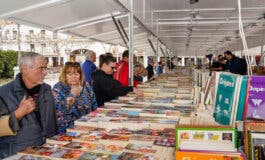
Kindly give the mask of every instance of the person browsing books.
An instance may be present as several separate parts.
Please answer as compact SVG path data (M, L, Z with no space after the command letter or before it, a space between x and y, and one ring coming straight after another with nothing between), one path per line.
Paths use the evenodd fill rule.
M123 86L128 86L129 84L129 62L128 64L129 60L129 51L127 50L125 50L122 55L122 60L116 64L116 72L114 74L114 79L118 80L121 84Z
M224 56L227 61L226 60L226 65L229 71L230 72L236 74L246 75L247 73L247 64L245 59L241 58L238 57L233 54L232 53L232 52L228 50L224 52Z
M54 99L52 93L51 88L48 84L44 83L44 79L47 74L47 64L45 60L45 57L37 53L27 52L22 54L19 60L19 65L20 73L17 74L14 80L7 84L0 87L0 121L1 125L0 130L0 159L13 155L20 151L25 149L30 146L37 146L45 143L45 138L50 137L56 134L57 130L56 115L55 110Z
M77 62L66 62L63 68L59 77L59 82L56 83L53 88L53 94L55 99L57 119L59 127L59 133L65 133L67 128L73 126L74 120L79 118L89 113L97 108L97 104L96 100L95 95L92 88L88 82L84 82L84 75L81 68L80 64Z
M225 60L223 56L224 55L218 55L218 59L215 63L214 61L211 67L211 71L225 71L227 69Z
M86 59L84 63L82 65L82 69L85 77L85 81L89 83L91 82L91 75L96 69L96 65L94 64L96 60L96 53L94 51L90 50L86 50L84 54L86 54Z
M131 86L122 86L120 82L109 75L112 75L116 67L116 63L115 58L109 55L103 55L101 58L102 62L99 70L95 71L92 75L92 84L94 91L96 95L98 106L103 106L105 101L106 102L107 102L116 98L119 96L123 96L130 92L135 92L138 96L142 96L143 94L141 91L136 89Z

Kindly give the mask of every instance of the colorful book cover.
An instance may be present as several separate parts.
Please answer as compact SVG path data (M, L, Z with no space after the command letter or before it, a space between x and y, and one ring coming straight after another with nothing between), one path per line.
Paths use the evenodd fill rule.
M46 140L47 143L66 144L72 141L73 138L76 138L80 136L80 133L74 132L67 132L62 134L56 135L47 139Z
M245 108L247 109L245 115L250 118L265 119L265 77L263 76L250 76L249 79L248 91L246 101L246 106Z
M242 80L241 84L239 98L238 106L236 114L236 121L242 121L243 119L244 106L245 106L246 95L248 83L248 76L241 76L241 82Z
M114 153L121 153L121 151L122 151L124 147L116 145L111 144L107 144L95 143L77 142L73 142L69 144L62 146L65 148L81 150L86 151L98 152L102 152L105 151L103 152Z
M154 160L153 156L152 155L137 153L128 152L124 152L116 159L121 160Z
M209 152L212 148L208 146L221 146L222 143L224 145L222 146L227 146L226 148L220 148L220 150L224 150L228 147L232 150L232 149L236 149L237 145L237 138L236 129L230 128L232 127L214 126L207 126L209 127L203 126L191 126L185 125L181 126L177 126L175 135L176 137L175 148L178 152L179 148L184 149L192 144L193 148L193 150L201 150L204 148L202 147L206 148L203 150L209 150ZM201 144L206 144L206 146L201 146L203 145Z
M150 135L148 136L163 136L163 134L164 134L162 130L152 129L139 129L141 130L137 130L133 131L133 134Z
M50 155L53 157L59 158L70 159L76 159L80 157L84 152L85 151L77 150L64 150L67 152L65 152L61 155L59 154L55 154L57 153ZM65 149L61 149L62 151Z
M155 140L153 144L155 145L167 147L174 147L175 145L175 139L169 138L171 139L167 138L161 138L163 139L159 139Z
M26 149L20 152L19 153L19 154L26 155L35 155L43 157L52 155L54 153L58 151L59 149L60 148L56 147L56 145L50 144L52 145L39 146L33 147L29 147Z
M19 156L21 157L15 159L19 160L52 160L50 158L44 157L39 157L32 155L22 155L24 156Z
M91 141L96 141L100 139L101 139L101 138L104 133L102 132L98 132L94 131L94 132L85 133L81 133L80 136L76 137L73 138L72 141L86 142Z
M237 81L238 76L237 75L229 74L222 74L224 73L220 74L218 83L216 95L214 112L213 116L214 116L216 122L223 125L232 125L233 112L235 108L234 105L235 100L235 96Z
M124 148L131 151L135 151L143 153L154 153L157 151L151 147L153 146L141 144L134 144L130 143Z
M108 134L116 134L121 135L119 134L127 135L131 135L133 132L134 131L127 128L120 128L118 129L113 129L109 131L108 130Z
M67 128L67 132L75 132L82 133L86 133L94 131L100 131L104 132L107 130L104 128L92 127L88 126L74 125L73 127Z
M125 141L129 141L130 137L130 135L122 135L108 134L104 134L101 139L106 140L114 140Z
M68 144L63 146L63 148L75 149L87 151L103 150L105 146L103 144L93 143L76 142L75 142L72 142Z
M80 160L117 160L117 159L119 155L115 155L103 153L86 152L85 152L77 159Z
M159 139L159 137L155 136L145 135L141 135L135 134L137 135L131 135L130 140L131 141L135 140L138 141L153 141Z

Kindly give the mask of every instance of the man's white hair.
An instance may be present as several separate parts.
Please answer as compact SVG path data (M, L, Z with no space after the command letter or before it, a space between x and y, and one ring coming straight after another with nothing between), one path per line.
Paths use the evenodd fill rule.
M21 73L22 69L22 66L26 64L26 65L30 66L30 67L34 65L35 60L38 58L44 58L44 56L38 53L32 52L26 52L22 54L19 60L19 68Z
M86 59L88 59L89 60L91 56L93 56L97 54L92 50L86 50L84 54L86 55Z

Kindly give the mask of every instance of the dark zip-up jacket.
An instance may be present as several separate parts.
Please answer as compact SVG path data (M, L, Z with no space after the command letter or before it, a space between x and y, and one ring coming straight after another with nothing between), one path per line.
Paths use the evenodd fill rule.
M19 151L23 150L30 146L36 146L45 143L45 138L55 135L57 131L56 115L55 108L54 100L51 88L48 84L41 84L40 87L39 93L35 100L37 110L30 113L22 118L20 121L14 120L14 116L14 112L18 107L20 103L24 96L28 97L28 94L25 88L24 89L20 72L13 81L7 84L0 87L0 98L4 101L5 105L0 106L1 108L5 107L7 109L1 109L1 111L7 113L0 113L0 116L6 115L10 115L10 118L13 118L11 122L15 124L9 124L14 131L18 133L14 136L8 136L0 137L0 159L15 154ZM19 127L13 127L17 125Z
M96 95L96 99L99 107L104 105L104 102L107 102L116 98L119 96L123 96L127 94L128 92L132 92L133 91L133 87L129 86L126 87L121 85L121 83L117 80L107 74L103 71L102 70L98 70L93 73L92 74L92 83L93 89Z

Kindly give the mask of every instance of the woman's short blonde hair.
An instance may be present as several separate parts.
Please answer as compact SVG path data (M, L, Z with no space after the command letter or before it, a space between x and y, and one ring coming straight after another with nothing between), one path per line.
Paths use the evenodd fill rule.
M65 65L64 65L59 77L59 81L60 81L65 84L67 84L66 77L66 75L72 71L73 70L80 74L80 84L83 85L84 83L84 76L80 63L76 62L66 62Z

